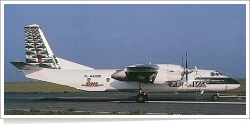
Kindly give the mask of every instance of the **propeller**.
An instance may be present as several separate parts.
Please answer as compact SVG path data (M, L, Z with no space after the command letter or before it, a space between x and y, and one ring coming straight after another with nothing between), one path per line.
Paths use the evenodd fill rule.
M183 55L182 58L182 67L184 67L183 60Z
M187 51L186 54L186 62L185 60L186 65L185 63L184 73L186 76L186 83L188 80L188 74L194 71L190 69L188 69L188 58L187 60L188 56ZM183 61L183 56L182 59Z
M187 55L187 51L186 54L186 64L185 71L186 77L186 81L188 81L188 66Z

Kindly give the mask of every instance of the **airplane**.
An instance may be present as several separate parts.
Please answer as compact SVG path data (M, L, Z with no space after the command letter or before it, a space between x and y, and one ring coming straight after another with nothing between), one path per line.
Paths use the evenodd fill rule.
M92 92L101 91L109 91L132 92L138 92L136 99L136 103L145 103L148 99L148 93L153 92L182 92L197 91L203 94L204 91L216 92L211 99L217 101L219 98L219 91L225 91L232 90L240 87L240 83L230 77L226 76L215 70L210 70L196 69L188 69L187 54L186 55L186 66L173 64L139 64L128 66L123 69L96 69L60 58L55 56L41 28L38 24L32 24L24 27L25 31L25 46L26 62L18 61L9 62L20 70L28 78L69 86L80 90Z

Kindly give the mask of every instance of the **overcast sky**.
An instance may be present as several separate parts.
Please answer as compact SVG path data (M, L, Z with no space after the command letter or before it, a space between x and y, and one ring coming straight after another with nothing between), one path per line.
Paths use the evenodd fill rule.
M24 36L24 26L32 24L39 24L41 27L55 55L62 58L98 69L123 69L130 65L146 63L151 62L155 64L163 63L182 64L182 56L186 57L184 52L188 52L189 69L195 66L201 69L214 69L233 78L246 77L246 6L238 4L229 4L225 5L221 4L216 5L212 4L208 5L170 5L166 4L162 5L82 5L15 5L4 5L4 74L5 82L16 81L28 81L20 71L9 63L10 61L17 60L25 61Z

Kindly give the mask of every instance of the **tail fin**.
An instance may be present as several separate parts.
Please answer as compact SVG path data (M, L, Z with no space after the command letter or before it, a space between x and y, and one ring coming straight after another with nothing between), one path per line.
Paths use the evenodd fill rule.
M53 68L60 69L60 66L49 45L39 25L33 24L34 25L29 25L25 27L25 43L26 59L26 63L32 64L40 67L49 68Z
M42 30L40 26L36 24L32 24L32 25L25 26L25 43L26 59L26 63L41 67L45 68L62 69L71 69L90 70L94 70L93 68L82 65L72 62L59 58L56 57L53 52L48 43Z

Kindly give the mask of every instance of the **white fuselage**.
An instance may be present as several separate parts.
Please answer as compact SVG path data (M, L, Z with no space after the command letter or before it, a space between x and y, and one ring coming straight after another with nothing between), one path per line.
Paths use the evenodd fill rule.
M138 87L140 83L139 82L119 81L112 78L111 77L112 74L117 71L116 69L112 70L83 70L61 69L53 69L43 68L37 71L26 70L22 70L26 77L39 80L46 81L58 84L65 85L78 89L86 91L119 91L138 92ZM239 87L240 85L238 82L213 70L209 70L193 69L192 73L188 74L188 79L187 81L185 75L182 80L178 81L168 82L161 84L141 83L142 90L146 92L170 92L193 91L199 90L210 91L217 91L215 92L222 91L231 90Z

